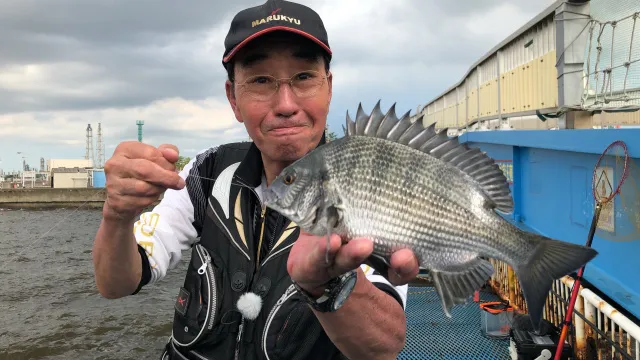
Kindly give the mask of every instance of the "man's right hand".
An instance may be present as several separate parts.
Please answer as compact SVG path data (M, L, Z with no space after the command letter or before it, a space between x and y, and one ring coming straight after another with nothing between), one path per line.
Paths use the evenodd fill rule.
M115 150L113 155L104 165L107 192L105 204L103 211L103 218L112 220L130 222L146 208L155 202L166 189L182 189L185 185L185 181L177 173L175 163L179 157L179 152L176 146L165 144L161 145L157 148L137 141L121 142Z

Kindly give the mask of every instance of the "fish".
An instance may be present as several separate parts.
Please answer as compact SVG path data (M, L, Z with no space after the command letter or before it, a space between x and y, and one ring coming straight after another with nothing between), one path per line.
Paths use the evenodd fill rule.
M534 331L539 331L546 299L554 281L577 270L598 255L592 248L555 239L521 229L502 216L513 213L514 203L506 176L493 159L483 151L447 135L447 128L436 132L435 125L423 126L423 115L411 122L410 110L398 119L395 102L386 113L382 112L379 100L370 114L365 113L360 102L354 121L347 112L344 137L320 145L283 169L266 189L264 203L298 225L306 233L321 236L337 234L346 242L355 238L369 238L373 243L373 252L367 262L384 275L389 267L391 253L408 247L416 255L421 269L426 270L431 277L445 315L450 318L453 306L469 302L470 297L488 281L494 272L490 258L510 264L520 283Z

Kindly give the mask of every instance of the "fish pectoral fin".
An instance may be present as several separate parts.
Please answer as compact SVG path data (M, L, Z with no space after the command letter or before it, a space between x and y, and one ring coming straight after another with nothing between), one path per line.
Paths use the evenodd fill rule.
M492 264L484 259L476 258L466 263L455 267L458 268L445 271L436 269L431 269L430 274L433 280L436 290L441 300L444 312L447 317L451 317L450 310L454 305L466 303L469 297L485 283L492 275L494 270Z
M326 264L329 264L329 259L330 237L334 229L338 227L342 219L342 213L339 209L340 203L339 198L330 181L326 178L327 174L324 174L325 179L322 183L322 188L321 203L319 207L321 216L318 216L324 220L324 226L327 236L326 242L325 259Z
M337 203L339 204L334 205L335 210L336 210L338 221L341 222L343 218L344 213L347 209L346 208L342 203Z
M323 197L322 204L326 218L327 227L338 228L342 222L344 213L346 209L337 192L333 183L329 181L323 181Z

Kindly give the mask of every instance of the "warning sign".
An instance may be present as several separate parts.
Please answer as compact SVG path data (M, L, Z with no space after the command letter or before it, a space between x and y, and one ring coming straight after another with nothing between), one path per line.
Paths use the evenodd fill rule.
M595 179L596 185L596 195L598 200L602 201L609 197L613 192L614 181L613 176L613 169L610 167L598 167L596 170L596 175ZM611 199L610 201L603 205L598 222L598 228L606 231L613 232L615 231L615 212L614 199Z
M513 184L513 165L511 160L495 160L496 165L497 164L504 174L506 178L509 185Z

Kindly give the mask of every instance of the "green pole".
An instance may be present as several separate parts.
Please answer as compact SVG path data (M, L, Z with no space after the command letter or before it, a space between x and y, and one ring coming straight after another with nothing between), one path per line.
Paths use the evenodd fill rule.
M142 126L144 125L144 121L140 120L136 121L136 123L138 129L138 141L141 142L142 142Z

